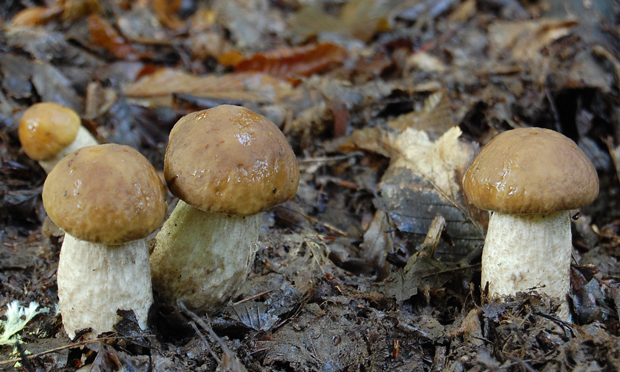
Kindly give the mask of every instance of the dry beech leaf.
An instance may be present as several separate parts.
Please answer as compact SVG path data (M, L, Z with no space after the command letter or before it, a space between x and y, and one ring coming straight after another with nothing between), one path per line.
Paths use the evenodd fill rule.
M371 223L368 229L364 234L364 241L360 245L360 257L364 259L368 264L373 266L380 279L384 277L389 271L390 266L386 261L386 253L392 251L393 242L391 228L388 222L386 213L381 210L377 210Z
M289 23L293 33L300 36L304 39L315 35L321 32L340 32L344 30L343 26L338 19L326 13L321 9L312 6L308 6L300 9L293 17Z
M110 109L114 103L118 100L118 93L113 89L103 87L100 82L90 82L87 87L86 97L84 118L89 119L95 119L103 114Z
M374 35L376 31L384 29L387 24L386 18L389 12L388 7L382 7L377 0L355 0L345 3L339 16L342 23L344 23L349 34L362 40L367 41Z
M440 245L437 249L438 254L448 256L456 261L469 253L475 246L483 241L484 235L482 226L485 215L468 206L461 188L461 179L475 153L474 146L459 140L462 131L457 127L453 127L435 142L431 141L426 132L409 128L397 137L391 144L395 153L401 155L393 160L380 183L381 198L387 211L400 231L415 234L426 234L433 219L440 214L447 220L445 232L451 237L454 247L447 247Z
M263 72L273 76L282 77L311 76L310 75L324 71L334 65L342 64L347 54L345 49L339 46L328 43L321 44L312 44L299 47L289 48L276 50L255 55L247 59L240 61L235 67L235 72L243 72L252 71Z
M402 132L409 128L425 131L429 136L433 140L437 139L454 125L451 116L450 103L445 89L442 89L430 95L425 101L422 110L401 115L386 124L391 128Z
M434 253L439 242L444 229L446 221L440 214L433 219L423 243L416 247L416 252L411 255L404 269L394 271L381 283L376 284L377 288L388 296L393 298L400 302L406 300L415 295L421 290L427 297L431 289L439 290L444 287L445 283L454 277L454 273L450 271L450 267L454 267L454 263L444 263L434 258Z
M345 3L337 19L336 18L315 7L306 7L299 10L292 19L290 23L293 32L305 39L323 32L336 32L355 37L367 42L376 32L387 28L387 19L390 9L381 5L375 0L353 0Z
M515 60L522 61L534 61L540 58L540 53L542 49L560 38L570 35L572 28L578 24L578 22L569 20L542 19L528 21L499 21L494 23L489 26L489 33L490 37L491 51L496 51L509 50Z
M423 71L432 72L445 72L447 69L446 65L438 58L428 53L424 52L418 52L413 54L407 58L406 63L409 68L416 68Z
M161 24L168 28L173 30L177 30L185 26L180 18L176 14L178 11L182 1L180 0L152 0L153 11L157 17Z
M476 0L466 0L456 6L455 10L447 17L448 22L452 23L464 21L470 18L475 14L476 10L476 6L477 4Z
M91 40L96 45L102 48L107 52L119 59L128 60L137 60L140 56L128 42L117 31L109 22L100 16L92 13L87 19L87 22Z
M34 61L33 68L32 83L42 102L54 102L70 108L78 112L82 112L83 108L83 101L82 96L77 94L71 80L63 74L61 70L49 63L38 61Z
M388 137L396 135L394 133L378 127L364 127L366 128L355 129L340 145L341 149L346 152L352 152L360 150L363 150L379 154L389 158L391 156L389 150L385 146L391 141Z
M178 69L163 68L150 75L145 76L125 87L124 92L125 96L148 98L146 97L169 96L176 93L189 94L206 97L232 99L243 101L254 101L258 102L271 101L276 101L293 94L293 88L288 82L260 73L252 73L230 74L221 76L213 75L198 76Z
M21 11L14 16L11 22L13 26L22 27L32 26L43 25L51 21L56 17L62 13L63 9L61 6L54 6L46 7L42 6L27 8Z
M58 2L61 3L63 8L62 21L76 21L88 15L103 12L103 7L99 0L62 0Z
M218 63L223 66L228 67L233 67L237 65L244 60L243 56L240 52L233 50L221 54L218 58Z
M422 110L401 115L387 122L388 127L398 132L388 130L381 127L366 127L354 130L345 141L340 144L340 147L343 151L350 152L361 150L373 152L387 157L391 157L392 151L390 144L396 138L397 134L409 128L423 130L428 134L431 139L437 139L450 128L454 125L451 117L450 108L450 104L445 89L441 89L430 95L425 101Z

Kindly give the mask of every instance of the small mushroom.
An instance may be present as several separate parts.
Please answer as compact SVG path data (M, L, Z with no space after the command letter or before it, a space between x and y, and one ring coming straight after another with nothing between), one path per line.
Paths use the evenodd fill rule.
M192 310L212 311L228 300L247 277L257 250L262 211L290 199L295 195L299 180L299 171L295 156L281 131L269 120L245 108L223 104L215 108L189 114L179 120L171 131L165 158L165 178L171 192L180 199L176 207L157 236L151 260L154 287L164 300L173 303L180 299Z
M153 302L148 248L146 237L160 226L167 212L164 189L156 170L140 153L128 146L109 144L81 148L61 160L48 175L43 188L43 202L50 219L66 232L61 250L57 275L59 303L65 329L70 338L74 338L77 330L87 328L93 329L86 337L91 338L102 332L111 331L120 318L117 314L118 309L133 310L141 328L146 328L148 310Z
M95 145L99 142L82 126L80 117L71 109L55 103L47 102L35 104L25 110L19 122L18 135L25 153L32 159L37 161L48 174L58 162L68 154L82 147Z
M489 294L497 296L510 295L533 288L563 301L557 315L566 320L570 319L566 299L570 286L570 268L572 245L569 211L589 204L598 196L599 184L596 170L586 155L573 141L561 134L551 130L538 128L524 128L507 131L497 136L484 147L473 161L464 176L463 185L468 200L479 208L492 211L482 257L482 287L489 286Z

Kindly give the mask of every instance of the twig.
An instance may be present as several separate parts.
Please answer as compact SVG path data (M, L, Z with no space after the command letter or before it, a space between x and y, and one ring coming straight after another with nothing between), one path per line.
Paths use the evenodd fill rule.
M299 159L297 163L305 163L326 162L345 160L354 157L358 156L362 156L365 154L361 151L356 151L349 154L330 157L319 157Z
M247 372L246 368L241 363L233 352L203 319L188 309L181 300L177 300L177 307L195 322L208 333L211 338L220 344L223 354L220 365L222 367L222 371Z
M204 343L206 348L211 355L217 362L219 364L221 364L221 360L214 352L210 347L209 343L208 342L204 337L203 335L197 327L195 323L196 322L190 321L189 323L203 342Z
M268 290L248 297L240 300L237 302L233 302L233 306L241 304L245 302L251 301L264 295L268 294L274 290Z
M560 133L562 132L562 128L560 119L557 107L553 98L550 91L548 84L545 84L544 87L546 96L549 102L551 110L553 114L555 122L555 127L556 131Z
M16 347L19 353L21 359L21 363L25 370L29 372L34 372L34 371L33 367L28 358L28 356L25 351L22 345L19 341L15 341L15 347Z
M462 267L455 268L443 270L438 272L433 273L420 276L420 278L424 279L430 277L453 272L464 271L466 270L475 268L480 266L480 264L476 264L474 265L473 265Z
M144 335L142 336L131 336L123 337L115 336L105 337L74 343L55 348L35 354L27 355L27 359L31 359L48 354L58 352L67 349L81 346L92 343L110 340L127 339L150 338L156 337L153 335ZM19 359L12 359L8 360L0 361L0 366L19 362L23 362L21 358Z

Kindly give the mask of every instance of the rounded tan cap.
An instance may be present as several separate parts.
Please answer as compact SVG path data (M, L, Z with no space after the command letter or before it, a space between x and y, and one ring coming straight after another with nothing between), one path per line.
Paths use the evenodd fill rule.
M69 108L53 103L45 102L47 103L38 103L33 105L24 111L19 123L18 134L20 141L25 152L30 158L38 161L51 159L55 156L64 148L71 144L75 139L81 124L81 119L74 111Z
M191 113L180 119L171 131L165 159L165 178L172 193L192 206L209 212L239 215L252 215L290 199L296 194L299 178L298 165L294 154L281 131L270 121L262 116L242 107L227 105L222 105L212 109Z
M146 237L160 226L167 212L164 189L161 181L152 165L137 151L127 146L111 144L81 148L61 160L48 175L43 188L43 202L50 219L69 234L79 239L91 242L110 244L121 244Z
M590 204L598 196L599 184L596 170L588 158L574 142L560 133L551 130L538 128L522 128L505 132L495 137L484 147L473 161L465 174L463 182L464 190L470 202L482 209L511 214L523 214L546 213L574 209Z

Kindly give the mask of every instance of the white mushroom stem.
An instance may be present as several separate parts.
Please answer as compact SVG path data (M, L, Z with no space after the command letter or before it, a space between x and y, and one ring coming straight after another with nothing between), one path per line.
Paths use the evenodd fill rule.
M87 129L80 125L78 132L74 141L66 147L60 151L57 155L50 159L44 160L39 160L38 162L42 168L47 172L45 173L50 173L54 166L67 155L83 147L90 146L98 145L99 143L94 137Z
M570 217L567 211L548 214L515 215L493 212L490 219L482 257L482 277L481 284L484 289L488 281L490 296L505 296L533 290L558 298L563 302L557 315L564 320L569 320L568 306L566 299L570 285L570 267L572 247Z
M178 299L182 300L189 309L209 312L221 306L233 296L238 288L246 279L254 260L257 251L261 220L261 214L242 217L206 212L193 207L180 200L173 212L156 237L155 247L151 255L151 265L154 287L167 302L175 304Z
M113 331L113 327L121 318L117 314L118 309L133 311L141 328L146 329L149 309L153 302L148 249L146 238L119 245L109 245L84 241L65 233L63 245L61 251L57 275L59 304L65 330L70 338L74 338L77 330L91 327L93 331L84 337L93 338L102 332Z

